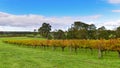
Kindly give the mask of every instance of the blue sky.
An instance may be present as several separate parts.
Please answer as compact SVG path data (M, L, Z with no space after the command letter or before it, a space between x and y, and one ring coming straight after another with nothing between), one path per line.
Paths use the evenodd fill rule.
M120 7L120 6L116 7L115 5L112 5L106 2L107 1L99 0L2 0L0 3L0 11L3 11L14 14L40 14L48 16L75 16L84 15L82 16L86 15L99 14L103 13L101 14L106 14L103 12L109 12L110 9L111 11L114 7L116 9Z
M82 21L91 24L91 23L96 24L96 26L100 27L101 26L105 26L109 29L113 29L115 26L120 24L120 0L0 0L0 30L5 31L3 30L13 31L17 31L15 30L22 31L31 31L40 27L43 22L47 22L51 24L53 26L53 30L56 29L60 29L67 30L74 21Z

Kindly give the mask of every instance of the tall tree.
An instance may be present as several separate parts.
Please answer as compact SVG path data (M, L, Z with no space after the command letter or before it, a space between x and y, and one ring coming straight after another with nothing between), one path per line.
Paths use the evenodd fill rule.
M116 34L117 38L120 38L120 25L118 28L117 26Z
M88 35L89 24L84 23L80 21L76 21L78 22L74 22L74 24L72 24L71 28L69 28L68 32L67 37L73 39L87 39Z
M90 24L88 28L88 39L96 39L96 26L94 24Z
M37 30L40 32L41 36L46 37L44 38L48 38L50 36L51 26L49 23L43 23L42 26Z
M37 34L37 31L38 30L34 29L34 34L33 32L34 38Z
M65 32L62 30L60 29L58 30L53 33L54 39L65 39L66 37Z
M97 34L98 39L109 39L109 34L107 30L103 25L102 27L98 28L97 32L98 36Z
M68 29L67 34L67 39L75 39L75 29L72 27Z
M96 30L96 26L94 24L90 24L88 27L88 30Z

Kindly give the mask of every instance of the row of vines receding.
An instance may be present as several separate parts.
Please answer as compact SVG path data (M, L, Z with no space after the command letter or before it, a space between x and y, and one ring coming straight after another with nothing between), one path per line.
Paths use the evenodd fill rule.
M55 51L57 47L60 47L63 52L67 46L68 47L70 51L75 51L76 54L78 51L78 49L82 48L86 49L90 49L92 53L93 51L93 49L97 49L98 51L98 58L102 58L103 56L103 52L108 51L114 51L118 52L118 56L120 57L120 43L119 39L114 39L106 40L100 39L102 40L4 40L3 42L11 44L17 44L15 45L21 46L26 45L24 46L38 47L45 48L43 49L50 47Z

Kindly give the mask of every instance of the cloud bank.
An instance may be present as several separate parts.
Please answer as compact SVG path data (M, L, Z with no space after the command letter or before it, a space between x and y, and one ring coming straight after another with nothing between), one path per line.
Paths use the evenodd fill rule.
M56 29L60 29L67 30L71 25L72 23L73 25L74 21L85 21L89 23L90 25L92 20L96 20L100 18L102 15L95 15L89 16L75 17L70 17L66 16L62 17L50 17L39 15L32 14L22 15L17 15L1 12L0 13L0 30L5 31L10 31L8 30L17 31L17 30L20 31L18 30L23 31L29 30L27 31L33 31L34 29L38 29L42 24L43 22L50 23L52 25L52 29L54 30ZM94 24L93 21L92 23Z
M112 10L112 12L118 12L119 14L120 10Z
M118 19L114 20L110 21L111 20L101 21L102 15L96 15L86 16L72 17L68 16L58 17L53 16L49 17L41 15L34 14L18 15L11 14L2 12L0 12L0 31L33 31L34 29L38 29L42 24L44 22L48 23L52 26L52 30L59 29L66 30L71 27L71 23L72 24L76 21L80 21L84 22L88 24L94 24L98 27L104 26L109 29L113 29L119 26L120 26L120 20L116 20ZM120 10L114 10L111 12L119 12Z
M108 21L102 24L103 25L98 25L100 26L104 25L107 29L114 29L114 30L118 27L120 26L120 20L111 20L113 21Z
M120 4L120 0L108 0L109 3L114 4Z

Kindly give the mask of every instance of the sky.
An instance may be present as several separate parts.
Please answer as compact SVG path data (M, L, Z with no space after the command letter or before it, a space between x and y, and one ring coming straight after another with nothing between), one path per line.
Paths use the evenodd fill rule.
M52 30L60 29L65 30L67 30L71 25L72 24L76 21L80 21L84 22L88 24L95 24L98 28L102 26L104 26L108 29L114 29L120 26L120 0L0 0L0 31L33 31L34 29L38 29L42 24L44 22L48 23L52 26Z

